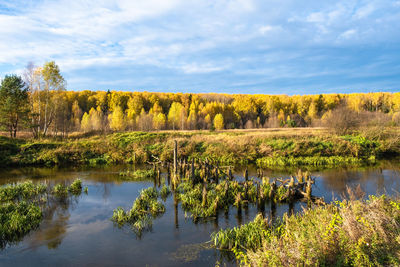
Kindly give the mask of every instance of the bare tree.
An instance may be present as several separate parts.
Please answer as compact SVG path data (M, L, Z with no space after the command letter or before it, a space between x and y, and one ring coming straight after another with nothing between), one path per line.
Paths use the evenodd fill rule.
M325 114L323 120L323 124L327 127L331 129L338 134L346 134L355 129L358 128L361 122L361 117L358 113L344 105L343 105Z

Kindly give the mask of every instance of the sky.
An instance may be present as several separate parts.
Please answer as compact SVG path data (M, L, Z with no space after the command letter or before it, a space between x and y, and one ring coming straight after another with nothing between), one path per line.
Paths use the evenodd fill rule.
M301 94L400 91L400 1L378 0L363 1L347 0L342 1L254 0L117 0L110 1L70 0L41 1L0 0L0 77L11 73L21 74L29 61L39 66L48 61L55 61L66 80L68 90L122 90L126 91L243 93L258 94Z

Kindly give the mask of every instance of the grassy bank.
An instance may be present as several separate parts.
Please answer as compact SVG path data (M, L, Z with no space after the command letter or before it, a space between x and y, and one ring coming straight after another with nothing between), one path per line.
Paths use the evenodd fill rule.
M220 230L212 236L215 246L221 249L228 249L235 253L238 260L242 265L265 266L398 266L400 262L400 200L389 198L383 195L379 197L371 196L365 201L352 199L334 203L323 207L317 207L313 209L307 209L303 214L290 216L285 215L281 221L272 224L264 219L259 214L254 221L242 226L231 229Z
M143 163L154 160L156 157L162 160L171 160L174 140L178 140L180 157L208 159L223 164L240 164L255 163L262 167L287 166L325 166L350 165L370 163L376 160L400 154L400 143L396 134L397 129L390 129L378 137L366 137L357 134L349 136L339 136L327 133L324 129L284 129L282 130L248 131L232 131L212 132L204 131L172 132L132 132L71 138L62 140L46 139L39 140L23 139L15 140L0 136L0 162L3 166L8 165L73 165L86 164L91 165L125 163Z

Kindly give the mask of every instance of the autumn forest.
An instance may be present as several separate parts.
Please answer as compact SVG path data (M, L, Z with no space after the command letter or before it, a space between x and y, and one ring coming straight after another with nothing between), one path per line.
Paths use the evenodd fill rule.
M302 95L259 95L206 93L202 94L180 93L163 93L107 91L76 91L66 90L67 83L55 62L48 62L39 68L29 63L22 77L14 75L6 76L2 83L1 103L9 103L2 106L2 115L1 124L13 137L18 130L31 131L35 137L49 135L58 135L65 136L72 132L94 132L138 130L142 131L163 130L185 130L208 129L212 130L293 127L325 126L337 109L344 109L360 119L359 123L375 121L394 126L400 124L400 93L369 93ZM4 90L8 86L20 88L21 93L19 97L12 97ZM368 120L361 120L362 116L368 116ZM354 120L352 126L357 124Z

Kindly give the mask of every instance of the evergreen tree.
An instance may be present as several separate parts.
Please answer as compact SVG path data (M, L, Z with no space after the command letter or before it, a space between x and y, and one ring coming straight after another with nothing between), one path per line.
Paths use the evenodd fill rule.
M0 125L8 130L10 134L10 136L15 138L18 129L20 125L28 122L29 107L28 96L28 89L20 76L14 75L6 75L4 79L2 80L0 88Z

